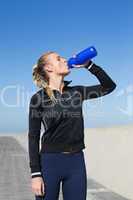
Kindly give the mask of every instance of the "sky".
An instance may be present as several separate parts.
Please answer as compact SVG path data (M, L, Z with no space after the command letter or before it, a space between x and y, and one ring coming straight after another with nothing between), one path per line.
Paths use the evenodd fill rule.
M132 58L133 46L133 11L132 13L133 4L133 0L114 0L110 1L104 0L99 1L93 0L94 1L85 0L81 1L73 0L62 1L64 0L51 1L45 0L34 1L28 0L19 1L15 0L9 1L1 1L0 12L0 68L1 72L0 87L0 133L18 133L27 132L28 128L28 107L31 96L39 89L34 84L32 78L32 66L36 63L38 58L45 52L50 50L58 52L62 56L68 59L74 54L92 45L97 49L98 54L93 60L97 65L101 66L116 83L117 87L113 92L103 97L91 100L84 101L83 107L85 127L102 127L129 124L133 124L133 62ZM72 69L70 74L64 80L72 80L71 85L94 85L99 83L97 78L84 68Z

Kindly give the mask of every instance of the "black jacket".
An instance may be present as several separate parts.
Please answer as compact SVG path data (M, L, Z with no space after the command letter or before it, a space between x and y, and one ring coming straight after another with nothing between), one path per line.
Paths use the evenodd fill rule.
M80 150L85 148L84 139L84 123L82 111L82 105L84 100L101 97L110 93L116 88L116 84L114 82L101 67L96 65L95 63L91 63L91 67L86 69L96 76L100 83L100 84L89 86L78 85L74 86L68 86L72 81L64 81L65 86L62 94L57 90L54 89L53 91L57 101L56 103L52 103L44 88L36 92L31 98L29 106L29 120L28 141L29 159L29 163L31 170L31 177L41 176L40 153L45 152L53 152L74 151ZM41 140L41 150L39 146L40 144L40 139L41 121L45 130L42 135Z

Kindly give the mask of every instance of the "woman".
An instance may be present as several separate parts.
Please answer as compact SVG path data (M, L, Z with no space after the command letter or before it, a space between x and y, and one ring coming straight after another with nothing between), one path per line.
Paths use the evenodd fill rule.
M76 65L77 68L83 67L96 76L100 83L92 86L81 86L83 85L70 86L71 81L64 80L64 77L70 73L70 70L67 65L67 60L55 52L47 52L41 56L33 69L33 79L36 85L41 88L41 89L34 94L31 98L29 108L29 130L28 135L29 157L30 161L29 163L31 170L31 186L37 200L43 199L44 200L57 200L59 195L60 185L62 181L62 191L64 200L85 200L87 193L87 182L86 169L83 149L85 148L84 139L84 124L82 112L82 105L84 100L96 98L109 94L116 88L116 84L113 81L102 68L91 61L87 61L84 65ZM45 130L41 139L41 150L40 147L40 134L41 124L43 124Z

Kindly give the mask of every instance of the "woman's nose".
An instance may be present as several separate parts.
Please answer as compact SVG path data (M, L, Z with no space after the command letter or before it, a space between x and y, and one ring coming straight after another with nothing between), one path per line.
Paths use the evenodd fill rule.
M65 63L67 63L67 60L66 59L62 57L62 61Z

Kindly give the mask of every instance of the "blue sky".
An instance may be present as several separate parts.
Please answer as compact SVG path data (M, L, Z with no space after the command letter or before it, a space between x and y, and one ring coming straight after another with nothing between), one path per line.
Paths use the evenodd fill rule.
M28 125L28 105L31 95L39 89L32 83L32 68L41 54L49 50L57 51L61 55L68 58L75 53L94 44L98 52L98 56L93 61L105 70L117 84L116 90L104 97L96 99L85 101L83 109L84 115L85 127L99 127L133 123L133 80L132 76L133 72L133 62L132 58L133 46L133 14L132 10L133 4L133 0L114 0L110 1L104 0L98 1L90 1L86 0L82 1L71 0L63 1L59 0L55 1L42 0L38 1L25 0L21 1L5 1L1 2L0 15L1 32L0 43L0 53L1 57L0 62L1 75L0 84L0 92L1 96L0 105L0 133L13 132L23 132L27 131ZM99 84L99 81L89 72L82 68L78 69L72 69L70 74L64 79L72 81L71 85L81 84L82 85L90 85Z

